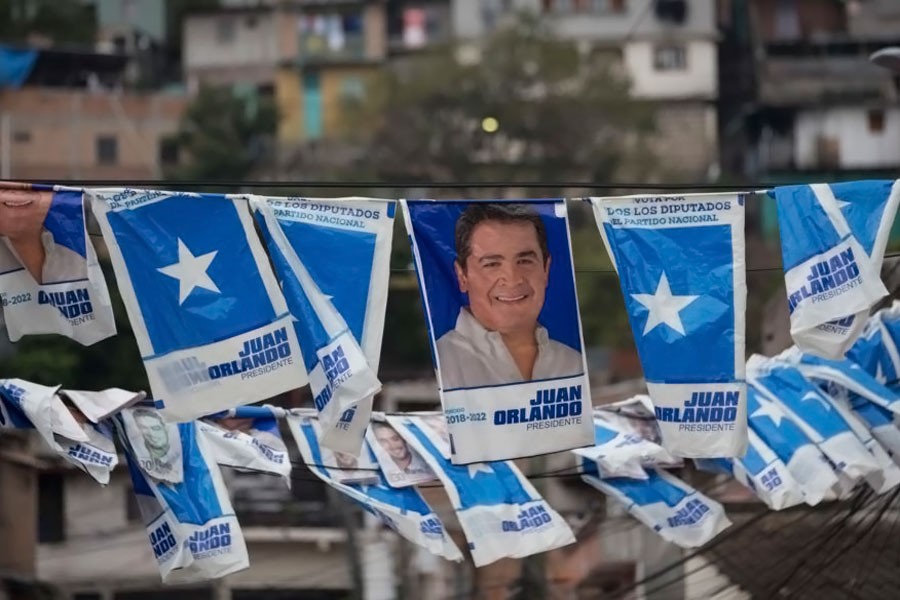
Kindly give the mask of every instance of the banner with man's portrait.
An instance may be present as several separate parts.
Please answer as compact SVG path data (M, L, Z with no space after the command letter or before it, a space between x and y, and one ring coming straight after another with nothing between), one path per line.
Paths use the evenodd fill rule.
M510 459L594 445L594 433L565 202L561 200L439 202L430 200L402 201L425 308L442 402L449 430L451 458L454 464Z
M108 289L94 249L87 235L85 209L81 191L55 191L51 188L16 184L16 187L0 186L0 304L10 339L15 342L28 334L58 334L66 336L84 345L90 345L114 335L116 330Z

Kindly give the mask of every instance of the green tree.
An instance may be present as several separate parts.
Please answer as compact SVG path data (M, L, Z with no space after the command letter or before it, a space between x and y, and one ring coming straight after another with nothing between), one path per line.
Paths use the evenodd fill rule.
M269 155L277 124L277 111L272 100L254 95L240 95L225 87L208 87L204 86L185 112L175 138L182 156L182 164L165 172L166 177L174 181L196 179L208 181L227 180L239 180L251 174L255 168L261 165Z
M27 41L29 37L36 35L43 36L59 44L93 44L96 38L97 24L92 8L89 4L79 0L0 0L0 41L4 42L19 43Z

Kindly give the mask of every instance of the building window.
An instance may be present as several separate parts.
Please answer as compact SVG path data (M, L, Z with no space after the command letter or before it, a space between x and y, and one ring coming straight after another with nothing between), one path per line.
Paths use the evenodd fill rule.
M218 18L216 25L216 39L219 44L229 44L234 41L235 33L235 29L234 20L229 17Z
M179 161L179 145L177 139L164 138L159 141L159 161L162 166L170 166L177 165Z
M38 480L38 537L40 543L55 543L64 541L65 537L64 490L64 478L62 474L56 473L41 473Z
M118 163L118 145L116 136L98 136L96 140L96 157L98 165L114 165Z
M365 96L365 85L362 79L357 76L346 76L341 80L340 93L342 100L346 102L360 102L364 100Z
M885 115L883 110L876 109L874 110L869 110L867 113L868 128L870 133L882 134L885 128Z
M687 62L686 49L684 45L666 45L655 47L653 59L654 63L654 70L661 71L684 70L687 68Z

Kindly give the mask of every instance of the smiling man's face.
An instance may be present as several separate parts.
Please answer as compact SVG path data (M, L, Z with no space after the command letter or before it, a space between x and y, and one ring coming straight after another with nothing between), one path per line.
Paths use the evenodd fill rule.
M0 236L4 236L14 240L39 236L51 202L52 195L48 192L44 192L22 189L12 189L0 188Z
M478 224L473 230L471 238L471 251L464 266L454 263L461 292L468 293L471 313L486 329L506 334L533 332L536 328L538 316L544 304L550 263L550 258L543 256L535 226L528 222L505 222L490 220Z

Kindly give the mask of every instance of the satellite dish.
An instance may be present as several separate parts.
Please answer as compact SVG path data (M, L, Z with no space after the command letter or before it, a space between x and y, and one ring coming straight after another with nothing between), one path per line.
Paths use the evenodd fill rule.
M900 47L888 47L877 51L870 56L870 61L877 65L890 70L896 73L900 74Z

